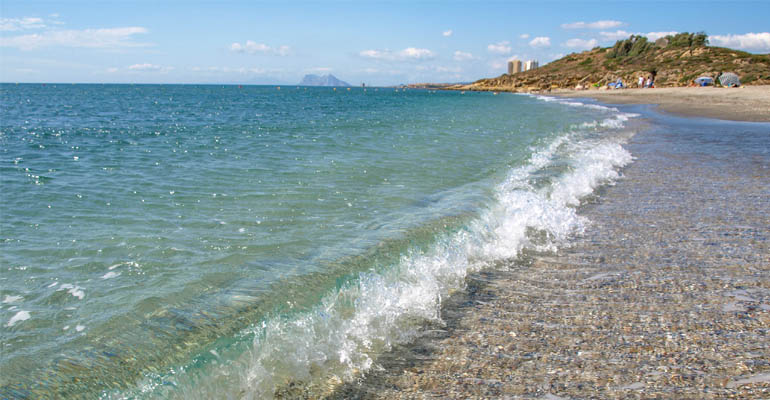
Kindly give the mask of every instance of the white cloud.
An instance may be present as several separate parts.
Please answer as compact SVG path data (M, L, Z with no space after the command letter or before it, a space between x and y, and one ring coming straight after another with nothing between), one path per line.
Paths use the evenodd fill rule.
M625 39L629 38L632 35L640 35L645 37L653 41L665 36L678 34L679 33L675 31L659 32L652 32L644 33L638 32L636 33L623 30L616 30L618 31L611 32L603 31L599 33L600 37L602 41L613 41Z
M669 31L667 32L656 32L640 33L637 35L641 35L646 37L650 40L656 40L663 37L671 35L675 35L679 32L673 31Z
M264 74L272 71L268 71L264 69L257 68L235 67L225 67L212 66L208 67L195 67L189 68L194 72L199 72L213 74L243 74L247 75L260 74Z
M290 54L290 47L285 45L274 48L263 43L257 43L251 40L248 40L243 44L235 42L230 45L230 50L234 52L253 54L258 53L279 55L280 56L286 56Z
M510 42L508 41L502 41L494 44L490 44L487 46L487 50L492 53L501 54L509 54L511 51Z
M0 31L15 31L27 29L37 29L46 27L44 20L40 18L34 17L26 17L22 18L0 18Z
M595 39L586 40L577 38L567 40L564 44L565 46L570 48L582 50L592 49L598 45L598 41Z
M131 71L144 72L164 72L162 73L168 72L174 69L173 67L168 67L156 65L148 63L141 64L135 64L127 67L127 69Z
M285 56L289 55L291 51L289 46L285 45L283 45L275 49L275 53L281 56Z
M410 47L403 50L398 54L404 58L417 60L428 59L432 58L436 55L428 49L423 49Z
M449 30L447 30L443 32L442 33L443 36L446 37L452 36L453 32L450 28Z
M464 61L471 60L475 57L470 53L459 51L455 51L453 57L454 61Z
M271 49L268 45L254 42L255 41L248 40L245 44L241 44L236 42L231 44L230 50L236 52L247 52L251 54L258 52L267 52L271 50Z
M373 50L365 50L358 53L362 57L376 59L383 59L387 57L385 56L391 56L391 54L393 54L386 50L387 51Z
M108 68L107 71L109 73L115 73L119 71L119 69L115 67L110 67L112 68Z
M531 36L528 34L522 34L518 36L520 37L519 38L523 39L527 39Z
M709 36L709 40L712 45L747 50L756 50L765 51L770 50L770 32L764 32L760 33L733 34L723 35L715 35Z
M622 30L616 30L618 31L611 32L603 31L599 33L600 36L603 41L614 41L624 39L626 39L632 35L633 33Z
M561 28L566 29L609 29L621 26L624 24L620 21L608 20L601 20L599 21L591 22L587 23L582 21L578 22L563 24L562 23Z
M41 47L56 46L67 47L100 48L143 47L150 44L131 41L135 35L147 33L147 29L142 27L123 27L117 28L74 30L54 30L41 33L0 38L0 47L14 47L24 50L32 50Z
M411 60L415 61L426 60L434 58L436 54L430 50L419 48L410 47L397 52L395 52L388 50L364 50L359 53L359 56L372 59L388 61L394 61Z
M550 38L548 37L536 37L531 41L529 43L530 46L535 48L544 47L550 47L551 43L550 42Z

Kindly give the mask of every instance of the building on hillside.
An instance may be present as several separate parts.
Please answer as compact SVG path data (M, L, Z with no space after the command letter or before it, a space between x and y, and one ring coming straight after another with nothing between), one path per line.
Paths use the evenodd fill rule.
M516 73L522 72L522 63L519 59L515 59L508 62L508 74L510 75Z
M524 69L522 70L526 71L538 68L539 64L537 60L529 60L524 63Z

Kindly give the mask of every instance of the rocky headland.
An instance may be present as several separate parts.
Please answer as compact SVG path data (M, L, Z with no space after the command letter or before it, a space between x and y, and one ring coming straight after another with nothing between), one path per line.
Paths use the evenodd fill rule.
M571 54L536 69L513 74L504 74L498 77L482 79L469 84L458 84L447 88L457 90L524 92L549 92L555 89L592 89L605 88L608 83L615 82L620 78L628 87L635 87L639 76L654 76L655 87L676 87L689 86L695 78L706 75L716 78L719 73L733 72L739 76L742 85L770 85L770 54L754 54L732 49L709 46L706 34L681 33L652 42L641 36L632 36L627 39L618 41L613 47L603 48L598 47L584 52Z

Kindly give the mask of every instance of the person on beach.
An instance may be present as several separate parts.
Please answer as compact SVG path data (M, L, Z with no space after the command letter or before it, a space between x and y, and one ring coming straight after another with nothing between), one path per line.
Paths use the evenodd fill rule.
M638 87L643 89L645 80L644 78L641 74L638 79Z
M653 87L652 86L652 81L651 77L648 77L644 86L644 87L649 88Z

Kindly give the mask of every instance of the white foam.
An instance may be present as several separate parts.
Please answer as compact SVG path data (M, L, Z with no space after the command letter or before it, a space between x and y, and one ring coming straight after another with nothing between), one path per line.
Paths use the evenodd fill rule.
M534 97L540 100L547 102L554 102L565 105L575 107L581 107L596 110L603 111L616 112L620 111L617 108L604 106L596 104L589 104L576 101L573 99L568 99L558 98L550 96L538 95L534 95Z
M15 325L16 323L25 321L31 318L30 313L27 311L21 310L16 313L13 317L11 317L6 326L11 327Z
M599 185L618 179L617 169L632 161L631 155L613 138L582 140L571 132L557 138L541 150L533 153L528 163L511 171L506 180L496 187L495 203L466 228L454 234L439 238L433 248L414 249L401 257L400 261L388 270L360 273L358 279L326 295L314 310L291 319L270 318L243 334L253 334L255 338L249 351L237 357L230 363L214 363L202 376L185 378L197 390L191 397L208 398L225 387L248 398L270 398L278 386L290 381L298 383L321 383L327 380L349 381L373 367L376 355L388 350L395 344L407 342L419 334L419 322L427 320L441 323L440 308L442 298L463 287L467 274L496 262L517 257L523 249L555 249L572 235L583 230L587 221L576 213L574 206ZM570 170L544 188L534 188L529 182L533 173L552 164L556 160L569 162ZM626 121L630 116L615 115L617 121ZM544 233L533 238L532 231ZM153 390L148 383L143 390Z
M271 398L276 388L289 382L301 384L325 384L330 380L349 381L372 368L377 355L397 344L407 342L416 336L423 321L441 322L441 299L463 287L467 274L498 262L515 258L525 249L549 250L564 244L569 237L585 228L587 220L576 213L575 206L600 185L610 183L619 178L618 169L633 161L631 154L620 145L624 142L601 130L597 133L578 130L558 137L542 149L533 152L528 163L511 171L495 190L495 202L475 220L459 232L438 238L434 246L426 249L415 248L402 256L397 264L377 272L363 272L353 281L339 289L329 292L312 311L290 318L268 318L242 334L255 336L248 352L233 356L229 363L212 363L204 373L194 376L183 375L165 376L156 382L171 379L179 386L196 388L184 393L187 398L206 398L221 394L223 387L243 398ZM598 106L597 110L614 114L608 118L579 126L583 128L620 128L637 114L619 113L613 108ZM561 167L568 163L567 171L543 187L535 187L530 182L534 173L551 166ZM141 391L149 391L161 384L145 381ZM541 97L545 101L563 102L557 99Z
M554 102L559 101L559 99L555 97L542 95L529 95L543 101L550 102Z
M23 296L6 295L2 302L8 304L17 302L23 300Z
M85 294L81 287L70 284L63 284L59 287L58 291L65 290L74 297L78 297L81 301L83 299Z
M102 276L102 279L109 279L114 278L120 276L120 274L121 273L112 271L107 273Z
M125 265L131 270L134 268L139 268L140 266L139 264L133 261L125 261L127 262L122 262L112 265L107 268L109 272L108 272L101 277L103 279L108 279L117 277L122 274L119 272L112 272L117 268Z
M552 190L551 199L558 204L575 206L579 204L580 199L593 192L596 187L603 183L617 179L619 175L616 168L625 166L632 161L631 154L616 143L602 143L583 150L576 156L574 163L575 170L565 175L555 184Z

